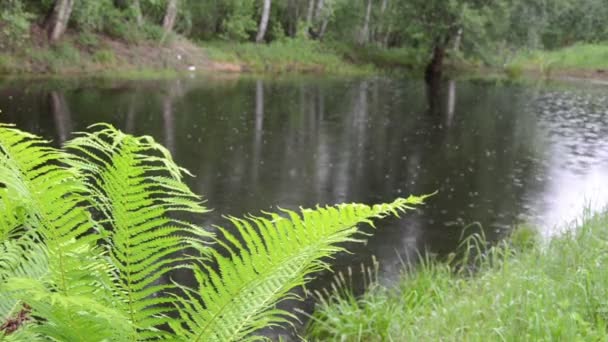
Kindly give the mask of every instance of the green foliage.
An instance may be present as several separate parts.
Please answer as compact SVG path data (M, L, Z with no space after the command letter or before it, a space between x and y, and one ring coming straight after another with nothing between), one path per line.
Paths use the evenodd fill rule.
M218 227L218 236L183 219L207 212L202 202L182 181L187 171L175 164L167 150L148 136L136 137L125 134L108 125L96 125L90 133L82 133L59 149L51 148L49 142L8 125L0 125L0 323L25 315L29 320L15 332L1 337L7 340L47 338L62 341L102 340L107 341L132 341L164 339L183 341L228 341L255 340L255 330L292 319L291 315L275 308L275 304L291 296L290 290L307 282L313 272L328 268L327 258L343 250L340 243L362 239L356 225L390 215L395 215L422 203L424 197L412 197L381 205L349 204L246 218L228 218L231 229ZM198 285L192 288L166 280L174 269L191 270Z
M539 51L539 50L524 52L515 57L513 62L522 65L527 68L540 70L544 69L546 70L549 65L555 67L569 69L604 69L608 68L608 46L601 44L578 44L566 48L549 51Z
M97 36L93 33L90 31L84 31L79 34L77 39L78 43L79 44L87 48L91 49L95 48L100 45L99 44L99 40Z
M16 73L17 70L19 70L19 67L13 56L8 54L4 54L0 53L0 74L9 74Z
M355 297L350 293L325 299L318 307L309 330L309 337L316 340L379 341L495 341L587 340L592 341L605 340L608 336L606 321L608 276L604 270L607 257L606 236L608 232L608 215L586 218L576 230L569 230L543 244L535 242L537 238L533 229L525 228L516 231L511 239L492 247L487 246L481 238L462 246L476 251L475 256L464 263L443 262L425 257L417 267L406 270L394 288L376 285L361 297Z
M80 64L81 60L80 51L73 46L70 42L65 41L46 49L36 49L29 53L30 57L35 64L48 67L49 71L56 72L63 70L71 69Z
M102 49L104 50L99 50L95 52L93 56L93 60L98 63L105 65L112 65L116 64L116 57L113 51L106 49Z
M26 11L23 3L19 0L5 0L0 5L0 49L4 51L21 47L26 39L29 37L30 22L34 19L34 15Z
M229 14L223 24L225 32L223 36L225 39L241 41L248 40L253 32L255 32L257 24L253 18L254 8L254 0L246 0L244 1L233 1L229 2Z
M121 13L115 8L112 0L81 0L74 3L73 11L70 18L73 25L84 31L99 31L103 30L109 20L121 16Z
M372 66L363 63L358 67L348 63L342 58L336 49L317 41L306 39L288 39L282 41L278 41L263 45L251 43L236 44L217 42L205 46L209 53L210 58L225 61L244 64L250 70L256 72L273 72L277 73L288 72L337 72L347 74L360 74L369 73L374 70Z

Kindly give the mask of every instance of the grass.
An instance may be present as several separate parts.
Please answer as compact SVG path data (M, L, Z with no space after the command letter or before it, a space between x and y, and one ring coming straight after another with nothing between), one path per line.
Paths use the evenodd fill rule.
M425 54L421 51L407 48L394 48L388 49L370 45L361 47L351 44L336 42L322 42L305 39L286 39L266 44L220 42L204 43L204 47L212 60L240 64L245 66L251 71L259 73L311 72L316 73L347 74L366 74L378 72L384 69L410 69L423 70Z
M335 42L331 42L330 45L338 54L351 63L358 64L370 64L382 69L392 69L397 68L423 70L427 61L427 51L404 47L400 48L385 48L373 45L369 45L364 47L348 44Z
M539 50L527 51L520 53L510 62L505 67L505 71L510 75L515 74L521 74L520 70L531 70L540 72L541 74L549 76L552 71L567 70L576 70L587 71L608 69L608 44L576 44L569 47L556 50L544 51Z
M512 238L496 246L483 249L483 239L469 240L466 245L468 251L485 251L481 253L465 253L464 262L458 263L437 261L426 257L419 266L405 272L396 287L372 286L362 297L356 297L343 288L338 295L324 299L318 307L307 332L310 340L370 341L577 341L581 340L604 341L608 339L608 234L608 213L587 218L579 227L567 231L543 244L535 243L535 232L529 228L516 230Z
M331 45L307 39L285 39L268 44L218 42L204 43L204 47L212 60L241 64L251 71L259 73L267 72L272 73L296 72L303 73L309 72L316 73L351 74L368 74L378 71L373 62L366 59L355 63L343 56L343 52Z

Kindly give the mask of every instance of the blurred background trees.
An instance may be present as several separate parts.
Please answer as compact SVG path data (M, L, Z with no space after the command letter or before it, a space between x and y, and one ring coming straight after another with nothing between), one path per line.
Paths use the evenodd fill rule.
M602 42L608 40L608 26L604 23L608 15L608 7L604 0L272 0L15 0L1 0L0 5L0 43L2 49L15 49L26 41L33 25L42 28L50 42L59 41L66 30L103 34L133 43L144 40L161 41L173 34L180 34L194 41L224 40L237 42L256 41L260 43L291 39L316 39L328 44L334 43L385 48L407 48L417 52L430 68L434 62L439 66L447 53L474 57L486 63L500 63L511 51L526 49L555 49L579 42L592 43Z

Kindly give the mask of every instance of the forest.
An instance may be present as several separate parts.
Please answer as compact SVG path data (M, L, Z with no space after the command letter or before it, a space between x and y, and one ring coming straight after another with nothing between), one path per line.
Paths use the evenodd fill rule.
M219 46L224 50L233 50L237 46L248 43L271 44L292 41L319 41L321 46L340 56L343 61L408 66L436 73L447 58L453 61L466 60L478 66L504 66L510 64L525 52L560 49L578 44L600 44L608 39L608 27L602 23L608 15L608 8L602 0L373 0L172 0L35 0L4 0L0 5L0 48L4 51L13 51L13 55L30 57L36 51L30 47L59 43L66 32L74 34L77 47L100 50L90 56L101 62L113 61L112 51L100 48L96 34L136 45L145 42L168 43L177 35L185 37L200 46ZM62 45L58 58L68 58L77 53ZM227 59L225 51L216 54L210 47L209 54ZM253 53L248 48L235 54ZM283 45L285 50L295 45Z

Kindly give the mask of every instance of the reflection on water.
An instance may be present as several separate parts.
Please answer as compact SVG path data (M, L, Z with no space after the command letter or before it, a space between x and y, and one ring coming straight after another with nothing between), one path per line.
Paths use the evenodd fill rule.
M367 202L391 201L395 197L439 191L422 210L403 219L384 222L366 245L354 247L355 254L336 259L337 267L369 262L372 254L381 261L381 275L387 279L398 273L403 260L414 259L419 249L441 254L449 253L457 245L463 226L479 221L491 241L501 238L516 224L526 220L539 224L548 236L558 225L579 216L585 204L597 209L608 202L608 154L608 97L603 89L565 85L536 88L532 86L461 81L446 82L436 89L427 89L422 81L374 78L370 79L341 79L235 80L229 81L187 80L156 82L111 82L104 85L83 81L63 89L49 84L17 83L0 87L0 120L18 123L19 127L63 143L72 130L81 130L98 121L107 121L131 133L152 135L175 153L175 159L197 176L189 181L194 190L208 198L208 205L217 210L204 218L204 225L221 222L220 213L238 215L279 206L290 208L348 201Z

